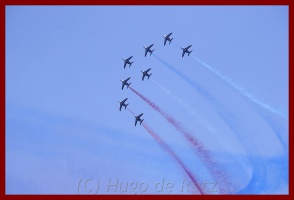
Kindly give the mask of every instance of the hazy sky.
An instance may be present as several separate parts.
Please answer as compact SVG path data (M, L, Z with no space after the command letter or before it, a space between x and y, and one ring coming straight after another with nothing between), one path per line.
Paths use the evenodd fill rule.
M6 6L6 194L76 194L165 193L190 194L185 185L191 179L184 168L190 171L200 183L208 182L217 184L213 191L210 187L207 192L224 193L243 194L288 193L288 46L288 6ZM210 166L193 149L180 130L188 132L203 145L215 163L214 168L227 175L227 179L218 179ZM127 97L130 109L137 114L144 113L143 120L178 157L173 157L167 149L151 137L143 126L134 126L135 118L124 107L120 113L118 101ZM130 89L121 90L121 80L130 77L131 87L149 99L169 117L170 121L157 111L153 109ZM192 55L182 57L180 48L191 44ZM133 56L133 65L124 69L122 58ZM150 79L141 80L141 71L152 67ZM152 56L144 57L144 47L154 43ZM172 32L172 44L163 45L163 35ZM173 188L164 188L168 183L173 183ZM238 91L237 85L247 89ZM230 84L223 80L230 77ZM178 127L172 125L172 120Z

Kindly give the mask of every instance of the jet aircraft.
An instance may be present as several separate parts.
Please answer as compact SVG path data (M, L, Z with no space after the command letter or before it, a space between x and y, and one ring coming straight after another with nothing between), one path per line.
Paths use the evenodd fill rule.
M167 41L169 41L169 45L173 39L174 38L170 38L170 37L172 33L173 32L169 33L168 35L163 35L164 39L164 46L165 46Z
M129 68L131 66L133 62L130 61L130 59L134 56L130 56L130 57L126 59L122 58L124 61L124 70L126 66L126 64L129 64Z
M126 107L124 108L127 109L125 108L130 104L125 104L125 103L128 98L123 99L125 100L119 101L118 102L120 103L120 107L119 110L121 111L122 106Z
M154 44L149 45L151 46L145 47L144 46L145 50L145 56L146 58L147 53L150 52L150 56L154 50L151 50L151 48Z
M122 84L122 91L124 87L124 85L128 85L127 86L128 89L131 83L126 82L130 79L130 77L124 80L121 80Z
M147 78L150 79L148 78L153 74L148 74L148 72L152 69L150 68L144 71L141 70L142 74L143 72L142 81L143 81L145 76L149 77Z
M133 116L135 117L135 127L138 121L140 122L140 126L144 120L144 119L139 118L144 114L142 112L141 114L137 116L138 115Z
M188 57L193 50L189 51L188 49L193 45L189 45L189 46L185 48L183 47L180 48L183 50L182 57L184 57L185 53L188 53Z

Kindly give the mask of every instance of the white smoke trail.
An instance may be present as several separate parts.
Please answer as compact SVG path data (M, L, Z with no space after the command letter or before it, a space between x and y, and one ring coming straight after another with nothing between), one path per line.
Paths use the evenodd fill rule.
M209 132L214 133L216 132L215 128L207 122L208 121L204 119L204 117L199 114L196 110L192 108L186 103L181 99L176 96L169 90L152 78L151 79L154 84L155 84L163 91L168 95L174 99L179 104L189 113L196 118L198 122L206 128Z
M180 49L180 46L174 43L172 43L172 45L179 49Z
M278 115L284 118L284 119L288 119L288 118L287 114L280 111L276 109L272 106L265 102L259 99L254 95L246 90L245 88L238 85L229 78L225 76L218 71L213 68L196 57L192 55L190 56L193 58L203 66L205 67L223 80L236 90L253 102L272 112L273 113Z
M246 129L238 119L234 113L211 94L199 85L196 81L192 80L188 77L179 71L173 66L167 63L166 61L154 54L154 57L171 70L184 80L205 98L212 106L222 119L226 122L229 127L236 135L245 149L248 154L259 152L252 143L251 139L248 137ZM249 166L251 166L252 171L250 180L246 186L242 190L236 191L238 195L239 194L257 194L267 192L271 193L272 190L267 189L272 189L271 182L267 181L269 173L274 172L274 168L268 168L263 161L259 162L260 159L256 159L252 156L247 157ZM276 174L275 179L280 181L284 183L288 183L287 174L282 176ZM282 163L287 163L287 157L281 159ZM222 78L228 81L231 80L224 76ZM239 87L233 89L242 88L237 85L235 85ZM273 164L277 164L281 161L279 161ZM283 164L282 166L288 166ZM276 128L279 130L279 127Z

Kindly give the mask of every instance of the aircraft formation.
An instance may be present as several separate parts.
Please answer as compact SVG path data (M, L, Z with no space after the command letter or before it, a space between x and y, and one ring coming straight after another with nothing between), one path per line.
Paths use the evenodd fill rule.
M134 57L132 56L131 56L127 58L122 58L124 61L124 70L127 65L129 65L130 68L134 61L132 61L130 60ZM152 48L154 44L152 44L146 47L145 46L143 47L145 50L145 58L149 52L151 57L154 50L155 49L150 49ZM187 53L189 57L190 53L194 50L189 50L189 48L193 45L190 45L186 47L181 47L182 51L182 57L184 57L185 53ZM164 46L166 45L167 41L168 41L170 45L173 39L173 38L169 37L172 35L172 32L166 35L163 35L164 39ZM153 73L147 73L152 69L150 68L144 71L141 70L142 74L142 80L143 82L146 75L148 79L149 79L152 74ZM144 113L142 113L138 115L134 115L135 119L135 127L139 121L140 122L140 126L144 120L145 119L141 119L141 118ZM131 77L129 77L124 80L121 80L122 84L122 91L124 88L125 85L127 88L128 89L131 84L132 83L128 83ZM120 105L119 109L121 112L121 108L124 107L125 107L125 111L129 104L124 103L129 99L127 98L123 99L125 100L119 101Z

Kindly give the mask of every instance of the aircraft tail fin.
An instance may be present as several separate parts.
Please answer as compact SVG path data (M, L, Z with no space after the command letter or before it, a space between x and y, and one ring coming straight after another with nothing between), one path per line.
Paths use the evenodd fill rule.
M148 76L148 80L152 74L152 73Z
M169 41L169 45L173 39L172 37L171 40Z
M143 118L140 122L140 126L144 120Z
M134 61L132 63L131 61L129 67L131 67L131 65L132 65Z
M188 57L190 54L193 50L192 50L188 53Z
M129 104L126 104L125 107L125 111L126 109Z
M152 54L154 50L151 50L150 55Z
M129 87L131 83L130 82L127 86L128 89Z

